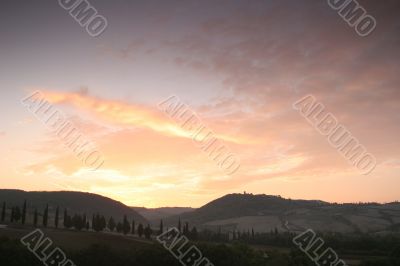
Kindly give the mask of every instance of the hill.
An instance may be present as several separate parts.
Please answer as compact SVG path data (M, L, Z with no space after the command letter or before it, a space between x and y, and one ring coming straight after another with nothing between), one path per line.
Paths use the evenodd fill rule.
M286 199L278 196L243 194L230 194L215 200L194 211L173 216L166 219L167 226L175 226L180 218L184 222L188 222L201 228L205 228L213 230L223 230L227 231L238 230L243 231L253 228L257 232L269 232L276 229L279 231L302 231L310 228L316 231L333 232L358 232L381 233L399 231L400 223L400 203L395 203L381 204L375 203L353 204L336 204L315 200L296 200Z
M16 206L22 206L24 200L27 200L27 205L28 213L32 213L35 208L37 208L39 212L42 212L46 205L49 204L49 211L50 215L54 214L56 207L59 206L62 211L66 208L70 214L79 213L85 213L90 217L92 214L99 213L103 215L107 218L111 216L118 220L122 220L123 215L127 215L129 219L135 219L135 221L142 223L147 223L146 219L135 211L122 203L100 195L89 193L64 191L56 192L28 192L21 190L14 190L0 189L0 203L6 201L7 207Z
M161 219L164 219L171 216L179 215L186 212L190 212L194 210L196 210L195 209L187 207L171 207L153 208L137 207L133 207L131 208L140 214L147 219L150 223L154 225L158 225Z

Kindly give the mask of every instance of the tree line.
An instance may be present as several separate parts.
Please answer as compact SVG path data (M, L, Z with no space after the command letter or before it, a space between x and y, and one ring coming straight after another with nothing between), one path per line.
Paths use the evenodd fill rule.
M58 205L54 214L54 228L59 228L61 220L62 218L62 227L66 229L74 229L79 231L83 230L90 231L101 232L106 230L110 232L115 232L127 235L138 235L140 238L145 237L146 239L150 239L152 235L161 235L164 231L163 219L160 223L158 230L153 230L149 224L145 225L141 223L136 224L135 220L129 221L126 214L124 215L122 221L117 221L111 216L107 220L105 216L98 213L92 215L92 217L88 217L86 213L82 214L76 214L70 215L65 207L63 214L60 214L60 209ZM12 224L20 224L25 225L27 221L27 202L25 199L22 209L18 206L12 206L9 216L10 216L9 222ZM33 212L32 226L36 227L40 226L46 228L50 226L49 223L49 206L47 203L41 215L36 207ZM179 219L178 228L181 233L192 240L197 240L198 236L197 228L195 227L190 228L187 222L183 224ZM7 214L7 207L6 202L3 202L2 207L0 220L2 223L6 222Z
M116 222L114 218L110 217L107 223L105 216L98 213L92 215L91 219L85 214L78 214L70 215L66 209L64 209L62 224L65 229L74 229L79 231L83 230L99 232L103 231L107 229L111 232L115 231L126 235L129 233L134 234L138 233L139 237L145 236L148 239L154 233L149 224L146 226L140 223L136 226L135 221L129 222L127 217L125 214L122 222ZM9 223L14 224L19 223L23 225L26 225L27 209L27 201L25 200L21 211L20 206L12 206L9 215ZM33 214L33 219L31 224L35 227L41 226L45 228L49 227L49 205L47 204L44 209L41 216L37 208L34 209ZM61 218L59 205L57 207L54 216L54 227L59 228ZM3 202L2 207L0 220L2 223L6 222L7 216L7 207L6 202ZM163 228L161 220L160 231L162 232Z

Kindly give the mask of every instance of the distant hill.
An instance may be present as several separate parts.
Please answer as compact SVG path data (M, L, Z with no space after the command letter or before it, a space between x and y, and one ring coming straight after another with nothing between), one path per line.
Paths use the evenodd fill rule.
M213 201L196 210L167 218L165 222L167 226L172 226L176 225L179 218L184 222L186 221L201 228L230 231L235 230L247 230L253 228L257 232L269 232L276 229L279 231L302 231L310 228L316 231L335 232L360 232L383 233L389 231L399 231L400 225L400 203L378 204L379 203L357 204L334 204L316 200L297 200L285 199L278 196L243 194L230 194Z
M189 212L195 210L195 209L187 207L171 207L153 208L137 207L133 207L131 208L140 214L153 224L158 225L161 219L164 219L171 216L178 215L179 215L185 212Z
M65 207L70 214L79 213L86 213L89 218L92 214L99 213L103 215L108 219L111 216L118 220L122 220L124 214L130 219L134 218L136 222L145 223L149 222L145 218L129 207L119 202L106 197L95 194L79 192L70 192L66 191L54 192L28 192L20 190L14 190L0 189L0 205L5 201L8 208L12 206L18 206L22 207L24 200L27 200L28 212L32 212L36 207L41 213L48 203L50 216L54 215L55 209L59 206L62 213Z

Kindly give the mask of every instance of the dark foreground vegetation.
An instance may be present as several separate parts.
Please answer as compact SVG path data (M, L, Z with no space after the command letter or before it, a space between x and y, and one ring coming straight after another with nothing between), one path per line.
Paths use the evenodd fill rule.
M117 250L111 247L103 245L94 245L79 251L69 251L68 256L76 265L89 266L132 266L136 265L141 266L181 266L180 262L160 245L155 244L153 245L147 245L135 246L128 250ZM268 265L272 266L277 265L281 266L290 265L296 265L303 266L313 265L308 258L299 252L293 252L289 254L268 254L268 258L263 252L256 251L247 246L238 244L229 246L220 244L216 245L208 244L199 244L198 247L207 258L216 266L257 266ZM40 261L21 244L18 240L2 237L0 240L0 259L1 265L14 266L39 266L43 265Z
M137 242L133 239L127 239L119 235L109 235L102 233L68 232L63 232L64 236L60 238L55 235L50 235L51 238L55 238L57 243L65 252L68 258L72 260L77 266L89 266L93 265L98 266L132 266L136 265L141 266L178 266L183 265L165 249L160 245L154 241L148 241L147 243ZM235 242L228 244L218 244L207 242L195 242L194 244L200 249L204 256L208 258L215 266L309 266L316 265L304 254L299 250L294 247L292 247L286 251L275 249L270 250L266 253L262 250L240 242ZM15 266L40 266L44 264L23 246L17 237L0 236L0 265ZM400 266L400 245L387 247L389 255L384 257L371 257L371 259L364 259L361 263L351 264L348 265L376 266ZM88 245L76 247L78 239L82 239L82 243L90 237L94 237ZM54 234L59 234L56 230ZM354 246L352 250L357 250ZM71 234L72 238L68 235Z

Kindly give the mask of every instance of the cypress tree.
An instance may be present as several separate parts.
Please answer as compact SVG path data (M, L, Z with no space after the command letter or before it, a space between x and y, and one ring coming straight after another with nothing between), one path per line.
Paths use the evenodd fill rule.
M67 213L67 209L65 208L64 210L63 223L64 228L68 227L67 226L67 218L68 214Z
M114 217L110 217L109 221L108 222L108 229L112 232L113 232L116 226L116 224L113 218Z
M47 203L45 210L44 209L43 220L43 225L46 229L48 222L48 205Z
M139 237L143 237L142 236L144 232L144 229L142 224L140 223L138 227L138 233Z
M21 211L19 206L18 206L14 208L14 220L17 222L20 220L22 215L21 216Z
M77 214L75 214L72 216L71 223L72 227L76 229L77 229L78 222L77 219L78 221Z
M94 217L93 215L92 228L95 230L93 231L99 232L105 229L106 225L106 221L104 216L101 216L97 213Z
M26 213L27 203L25 199L24 201L22 213L22 223L24 226L26 219Z
M160 226L158 234L161 235L162 234L164 230L163 229L163 221L161 218L160 225Z
M92 230L95 231L95 222L96 224L95 220L95 216L93 213L92 217L92 221L91 226L92 224Z
M100 219L100 224L101 228L100 226L100 231L103 231L106 227L107 225L105 217L102 215ZM129 227L129 224L128 225Z
M65 228L69 229L70 228L73 226L72 220L71 216L67 215L65 221Z
M130 229L130 225L127 219L127 217L128 216L124 215L123 222L123 232L125 235L128 234L131 228Z
M117 232L120 233L122 232L123 228L123 226L121 222L118 222L117 226L116 229L117 227Z
M83 227L85 227L86 229L87 219L86 214L84 214L83 217L82 221Z
M13 223L14 221L14 217L15 213L14 215L15 210L14 212L14 207L11 208L11 213L10 222Z
M38 219L38 213L36 208L35 207L34 216L34 226L37 227Z
M1 217L1 222L4 222L6 215L6 202L3 202L2 210Z
M150 239L152 232L152 231L149 224L148 224L146 228L144 230L144 234L146 239Z
M99 214L97 214L94 216L94 220L93 227L94 231L98 232L100 231L99 229L100 219Z
M198 236L198 232L196 227L193 227L190 234L191 235L191 239L193 240L197 240Z
M72 225L76 230L80 231L85 227L85 223L84 225L83 220L82 216L81 216L77 214L75 214L72 219Z
M66 228L68 229L72 227L72 220L70 216L68 214L67 209L64 209L64 219L63 224L65 229Z
M56 209L55 220L55 227L58 228L59 222L59 207L58 205Z
M183 230L183 235L187 236L188 238L189 234L189 226L188 222L185 222L185 224Z
M133 219L131 228L131 232L134 236L135 232L135 222Z

